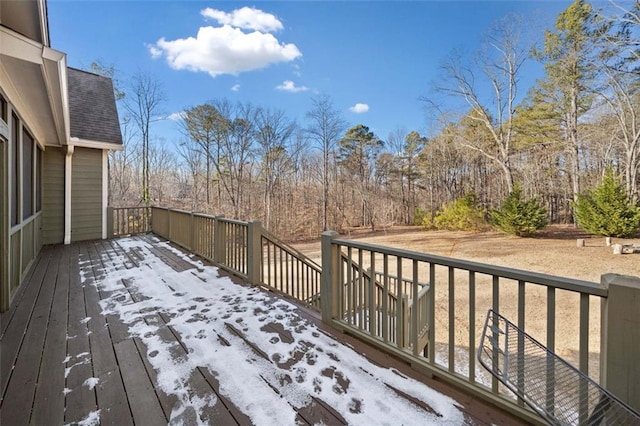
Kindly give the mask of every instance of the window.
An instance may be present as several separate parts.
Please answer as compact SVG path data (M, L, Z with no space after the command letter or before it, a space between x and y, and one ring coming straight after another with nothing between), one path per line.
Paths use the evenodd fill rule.
M22 140L23 149L22 153L23 161L22 175L23 175L23 219L27 219L34 214L33 207L34 207L33 198L34 190L33 192L34 174L33 175L34 167L34 140L24 128Z
M6 123L8 122L8 116L7 118L8 108L8 104L4 97L0 94L0 119Z
M13 180L11 187L11 225L13 226L18 224L19 218L19 199L20 176L17 174L20 168L19 159L19 121L16 115L12 114L11 150L10 167L10 175Z

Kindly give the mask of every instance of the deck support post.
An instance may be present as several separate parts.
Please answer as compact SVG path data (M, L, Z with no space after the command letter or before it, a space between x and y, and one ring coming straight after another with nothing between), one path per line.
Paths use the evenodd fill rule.
M248 282L253 285L257 285L261 284L262 252L262 241L261 222L258 220L252 220L248 222L247 237L247 270Z
M340 235L334 231L326 231L322 234L321 241L321 254L322 260L321 283L321 299L322 321L329 324L333 318L339 318L338 306L339 289L339 247L332 244L333 240Z
M602 299L601 316L601 335L600 382L606 389L636 410L640 412L640 370L638 363L640 356L640 278L615 274L604 274L601 278L602 285L608 289L608 297Z
M214 217L214 252L213 259L216 264L225 264L226 260L226 230L225 223L221 220L225 218L222 214Z

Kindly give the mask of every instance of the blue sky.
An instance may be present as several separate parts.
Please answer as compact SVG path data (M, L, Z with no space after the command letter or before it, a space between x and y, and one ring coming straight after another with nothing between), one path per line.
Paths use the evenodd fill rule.
M479 46L480 38L493 22L513 11L525 15L527 28L539 36L571 2L565 1L347 1L256 1L249 3L238 1L80 1L48 0L51 46L67 53L69 66L86 68L95 60L114 66L123 82L137 72L149 73L161 82L166 98L162 112L167 116L212 99L225 98L283 110L303 125L313 97L320 93L329 95L348 123L368 125L383 140L397 127L429 133L429 121L420 97L429 95L432 82L438 78L440 63L454 48L472 52ZM166 120L155 125L154 136L172 145L181 138L176 121ZM524 82L530 84L540 75L541 67L531 62Z

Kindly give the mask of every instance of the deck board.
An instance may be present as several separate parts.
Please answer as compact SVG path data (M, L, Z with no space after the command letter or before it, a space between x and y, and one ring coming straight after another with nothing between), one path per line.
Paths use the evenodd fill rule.
M55 287L47 331L41 367L37 385L31 421L34 424L62 424L64 420L65 399L62 390L65 383L65 364L68 309L67 304L69 288L69 252L60 246L56 246L55 255L51 260L53 268L48 273L55 281ZM57 271L57 275L53 275L53 271Z
M120 304L142 303L146 299L126 277L115 283L119 289L107 289L94 285L112 270L122 272L145 263L145 253L117 240L76 243L69 246L45 246L20 289L10 311L2 314L1 384L0 419L1 424L64 424L81 422L92 412L100 410L100 424L126 425L135 424L166 424L179 407L187 407L180 418L185 424L195 424L197 413L175 395L168 395L162 390L148 350L143 341L130 335L129 328L118 316L102 314L100 302L118 292ZM315 324L323 334L366 355L369 360L426 383L435 390L448 395L460 402L469 424L515 424L518 420L439 381L422 376L407 365L348 335L337 333L320 322L317 313L301 307L299 311L302 318ZM212 403L200 411L200 421L210 424L251 425L251 419L222 392L216 372L198 366L186 380L189 397L209 399ZM175 360L189 357L189 349L176 329L170 325L171 316L160 311L147 313L144 320L155 329L162 340L172 344L171 354ZM341 415L322 399L309 394L311 402L305 407L297 408L296 422L300 424L347 424ZM152 236L138 237L152 245L151 254L177 271L195 268ZM265 361L272 362L257 342L253 342L234 324L228 323L225 327L235 335L231 342L219 335L221 344L246 346ZM261 330L285 342L293 337L275 320L263 325ZM388 392L418 405L410 396L390 388ZM276 364L278 368L288 369L287 364ZM428 412L432 408L423 404L422 409ZM244 285L239 279L231 278L239 285ZM278 396L278 389L272 385L273 392ZM273 378L261 377L267 383Z
M38 258L35 265L26 278L24 288L19 290L19 294L15 296L17 300L13 303L12 310L5 314L5 330L2 336L2 352L0 358L0 383L3 391L0 398L4 399L9 379L12 375L12 370L15 364L18 353L22 345L26 329L22 327L9 327L10 323L15 323L27 325L30 321L34 307L36 303L42 280L38 280L38 276L44 273L48 265L48 260L50 252L53 248L48 247L43 250Z
M134 400L130 405L134 423L141 424L156 425L166 423L167 419L157 397L154 386L146 372L138 350L133 339L127 339L115 344L114 347L122 375L126 392L129 399Z
M89 276L84 278L88 281L83 282L79 279L80 275L79 262L70 262L70 275L75 278L69 290L67 353L68 358L67 367L66 388L71 391L66 394L65 422L78 422L86 418L87 414L97 410L96 390L85 384L86 380L93 377L92 358L87 321L87 315L84 294L84 286L94 279ZM71 257L83 260L80 256L80 250L84 245L71 245Z
M120 425L133 424L132 415L123 380L114 349L107 318L102 315L100 305L100 296L96 287L92 285L84 285L84 291L87 317L91 319L87 322L90 334L89 339L92 356L93 376L99 380L96 387L96 395L98 407L109 407L108 410L101 410L101 424L107 424ZM109 256L104 252L104 256L99 254L94 245L88 245L87 254L92 261L93 280L104 278L104 268L112 265L104 261ZM103 248L97 245L102 251Z
M53 298L53 291L54 287L50 282L55 279L55 275L51 276L46 274L51 258L51 250L50 249L38 264L33 276L33 292L38 288L36 301L30 316L29 323L23 341L29 343L21 345L19 355L14 365L4 403L14 408L10 411L2 413L2 424L18 424L20 412L31 412L42 357L50 311ZM55 267L55 258L52 267Z

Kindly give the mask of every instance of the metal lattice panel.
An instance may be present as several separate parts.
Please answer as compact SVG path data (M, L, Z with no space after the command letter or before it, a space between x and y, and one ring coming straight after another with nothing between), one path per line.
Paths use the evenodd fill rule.
M489 309L478 351L478 360L489 372L552 425L640 425L640 415L581 372L541 344L498 313Z

